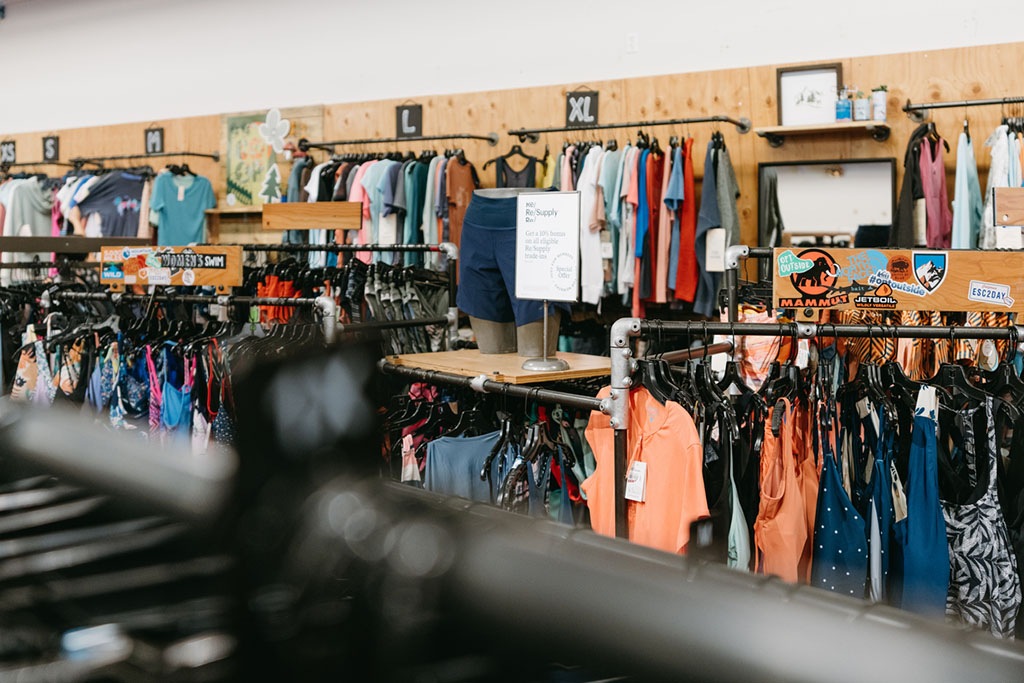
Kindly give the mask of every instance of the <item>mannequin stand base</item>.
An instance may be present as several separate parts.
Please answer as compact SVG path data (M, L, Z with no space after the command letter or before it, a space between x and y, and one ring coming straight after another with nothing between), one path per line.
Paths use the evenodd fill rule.
M564 371L569 369L569 363L562 359L554 358L532 358L525 361L521 367L525 370L539 372L555 372Z

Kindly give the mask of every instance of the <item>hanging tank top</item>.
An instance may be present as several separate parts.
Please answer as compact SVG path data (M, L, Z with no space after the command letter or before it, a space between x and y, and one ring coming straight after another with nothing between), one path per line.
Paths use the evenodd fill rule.
M807 526L802 494L798 484L793 449L794 414L790 402L783 398L778 405L772 407L765 423L765 436L760 465L761 496L759 512L755 525L756 568L758 573L775 575L794 584L800 580L800 563L807 540ZM772 426L778 410L782 411L779 437L774 436Z
M995 424L992 399L987 397L981 406L960 410L957 414L952 436L966 467L968 484L972 485L968 495L962 502L945 499L947 491L943 491L942 504L950 555L950 582L946 603L946 615L987 631L1000 638L1013 638L1017 616L1021 603L1021 584L1008 531L998 500ZM957 459L957 452L947 455L940 439L940 457L948 464ZM959 497L954 491L950 497Z
M865 521L857 512L843 485L842 478L829 440L825 439L823 443L822 469L816 507L811 585L823 589L858 598L864 597L868 566L868 547L865 534Z
M935 387L923 386L919 391L912 431L906 482L907 517L896 522L896 535L902 546L902 558L900 592L893 601L896 606L927 616L940 616L944 614L949 587L950 561L943 507L939 499L936 431L937 399Z
M532 188L536 187L536 166L537 160L532 157L528 157L526 166L520 170L516 171L510 166L504 157L498 157L495 162L496 170L496 187L501 188Z

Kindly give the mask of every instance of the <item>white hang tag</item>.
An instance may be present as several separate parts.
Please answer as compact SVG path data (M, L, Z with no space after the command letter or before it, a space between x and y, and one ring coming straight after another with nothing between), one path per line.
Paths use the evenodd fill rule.
M724 228L715 228L708 231L706 235L706 258L705 263L707 272L724 272L725 268L725 263L724 259L726 244L726 232Z
M1020 226L995 226L995 249L1010 249L1019 250L1024 248L1024 239L1022 239L1021 230Z
M183 186L179 186L178 188L177 199L179 202L184 201L185 195L185 187Z
M633 462L630 467L627 477L625 492L625 499L643 503L645 499L646 473L647 464L643 462Z
M797 367L805 370L808 366L810 358L810 348L809 341L805 339L798 340L797 356L794 362Z
M856 402L855 407L860 418L863 419L867 417L870 413L869 403L867 398L864 398Z
M601 258L607 260L611 260L613 257L613 247L611 241L602 241L600 247L601 254Z

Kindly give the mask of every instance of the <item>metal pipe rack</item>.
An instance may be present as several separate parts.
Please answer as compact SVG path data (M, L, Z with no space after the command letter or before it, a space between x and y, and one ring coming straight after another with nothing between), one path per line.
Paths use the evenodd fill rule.
M549 404L559 404L573 408L607 413L610 408L610 400L601 399L564 392L491 380L485 375L470 377L439 371L396 365L390 362L385 358L378 362L378 367L382 373L395 375L429 383L437 383L466 388L482 393L499 394L513 398L522 398Z
M496 146L499 140L499 135L493 132L485 135L462 133L409 137L394 137L323 141L312 142L305 138L301 138L298 142L299 151L306 152L310 149L314 148L332 152L336 146L366 145L373 144L393 144L411 142L436 141L465 139L486 141L491 146Z
M529 141L535 143L539 141L540 134L592 130L601 130L631 128L646 128L663 126L705 123L728 123L734 125L740 134L747 134L752 128L751 120L745 117L738 119L723 115L714 115L710 116L617 123L586 125L567 127L556 127L510 130L506 133L511 136L517 136L521 142Z
M1024 326L982 328L959 326L907 326L792 323L744 323L643 320L636 318L621 318L611 327L611 360L610 423L614 431L614 464L616 537L628 538L625 490L629 409L628 396L636 363L630 343L630 338L643 337L662 332L740 336L774 336L801 339L830 338L903 338L997 340L1010 340L1024 338Z
M1010 97L952 101L925 103L913 103L908 99L901 109L913 120L919 123L925 121L930 110L934 109L957 108L964 108L1024 103L1024 97L1018 96L1010 96Z
M458 311L456 302L457 294L457 275L459 252L458 246L449 241L436 244L404 244L400 245L372 244L359 245L343 244L328 244L324 245L280 243L272 244L240 244L228 246L241 246L243 251L254 252L306 253L313 252L340 253L378 252L412 252L441 253L447 255L448 295L448 310L446 319L449 329L447 342L450 348L458 340Z

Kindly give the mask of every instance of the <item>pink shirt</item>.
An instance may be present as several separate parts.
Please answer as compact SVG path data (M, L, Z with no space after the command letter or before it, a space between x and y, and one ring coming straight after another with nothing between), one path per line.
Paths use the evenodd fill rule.
M569 146L565 151L563 156L562 163L560 183L559 191L572 191L575 189L573 179L571 159L576 146Z
M370 215L370 198L360 182L368 169L378 162L373 160L360 165L353 180L349 201L362 203L362 216L361 227L358 233L356 244L369 244L370 237L368 230ZM372 259L372 254L368 252L357 252L356 257L366 263L370 263Z

